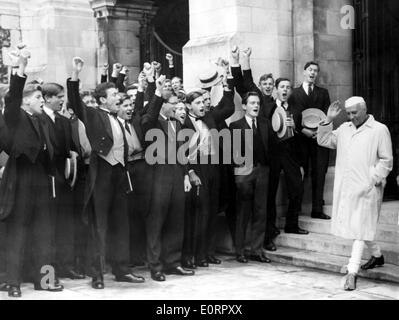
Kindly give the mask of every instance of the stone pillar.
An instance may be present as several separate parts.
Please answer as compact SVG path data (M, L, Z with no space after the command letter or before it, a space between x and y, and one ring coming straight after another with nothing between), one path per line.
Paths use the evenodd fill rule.
M229 57L231 47L237 44L240 48L253 47L252 64L255 80L262 74L271 72L276 76L282 75L292 77L293 73L292 5L292 0L230 0L222 1L206 0L200 1L190 0L190 40L183 49L184 81L187 89L198 87L197 76L207 63L220 57Z
M136 82L141 69L140 46L140 36L142 25L147 23L155 16L156 10L151 0L135 1L119 3L115 0L92 0L90 3L97 19L98 31L98 59L97 64L100 70L104 63L108 63L111 67L114 63L118 62L128 67L130 71L128 77L128 83Z
M69 74L72 57L78 55L82 57L86 63L85 71L82 75L82 80L84 87L93 88L98 79L95 72L96 50L97 45L96 38L96 26L92 11L87 0L31 0L29 1L17 1L18 5L13 24L15 28L20 34L20 38L16 34L11 36L13 44L17 42L22 41L27 44L32 53L32 58L29 63L28 72L29 76L34 78L39 77L46 81L52 81L64 84Z

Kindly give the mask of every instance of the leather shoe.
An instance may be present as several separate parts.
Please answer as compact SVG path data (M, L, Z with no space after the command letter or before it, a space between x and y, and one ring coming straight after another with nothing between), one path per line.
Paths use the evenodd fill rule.
M315 219L330 220L331 218L331 217L327 215L322 212L312 212L311 216L314 220Z
M84 275L77 272L71 269L64 272L60 273L60 277L63 278L68 278L74 280L80 280L85 279L85 277Z
M376 267L381 267L383 266L385 262L384 260L384 256L377 258L373 256L372 256L369 261L365 264L361 266L362 271L363 270L367 270L372 269Z
M34 283L34 290L39 291L59 292L63 291L64 287L63 285L54 283L54 285L47 285L47 288L42 288L41 284L39 283Z
M131 273L129 274L128 274L120 276L116 276L115 279L116 282L120 282L137 283L141 283L145 282L145 279L143 277L135 275Z
M9 285L5 283L1 283L0 286L0 292L8 292L10 288L10 287Z
M306 235L310 233L309 232L305 230L298 227L296 228L291 228L285 229L285 233L292 234Z
M166 274L170 274L184 276L192 276L196 273L192 270L187 270L180 266L178 266L178 267L170 269L166 272Z
M207 261L208 260L202 260L198 262L197 261L197 266L200 267L209 267L209 265Z
M261 255L251 255L250 258L251 260L263 263L271 263L271 260L266 257L267 256Z
M264 246L264 249L268 251L276 251L277 249L277 248L273 241L270 242Z
M92 280L92 288L100 290L100 289L104 289L105 285L104 286L104 281L102 277L93 277Z
M207 258L207 262L210 264L217 264L215 265L221 264L222 261L213 256L208 256Z
M151 271L151 278L156 281L162 282L166 280L165 275L164 273L159 271L157 272L155 272Z
M197 265L195 264L190 260L186 260L182 262L182 267L188 269L197 269Z
M21 291L20 286L9 286L8 291L8 296L14 298L18 298L22 296L22 295Z
M356 284L357 278L356 274L352 273L350 273L346 276L345 280L344 289L346 291L352 291L356 289Z
M243 255L238 255L236 258L236 260L240 263L248 263L248 259Z

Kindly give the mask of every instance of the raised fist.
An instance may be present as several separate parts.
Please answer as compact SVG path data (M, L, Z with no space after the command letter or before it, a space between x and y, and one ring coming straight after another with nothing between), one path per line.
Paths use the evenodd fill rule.
M82 58L78 57L74 57L72 60L72 65L73 71L80 72L81 72L82 69L84 64L84 60Z
M143 88L145 84L146 79L146 75L143 71L141 72L140 73L138 79L138 85Z
M156 85L157 91L158 89L161 93L162 92L165 84L166 77L165 75L161 75L156 81Z
M28 60L31 56L30 52L26 49L25 50L26 46L23 44L18 44L17 49L12 51L8 53L8 55L11 61L11 65L12 67L16 67L21 66L21 65L26 66L28 62Z
M233 61L238 63L239 59L240 52L238 46L234 46L231 51L231 56L233 60Z
M174 61L173 55L169 53L167 53L166 56L166 60L168 60L170 64L173 64L173 59Z
M122 64L118 63L114 63L113 66L113 71L120 72L122 69Z
M143 71L145 74L147 78L147 79L152 78L154 78L154 75L155 71L154 66L147 62L143 64L145 65L144 66Z
M242 51L242 52L245 56L250 57L252 53L252 48L248 47L248 48Z
M109 67L109 64L108 63L104 63L103 67L102 68L102 73L103 75L107 75Z
M120 72L121 73L126 75L129 71L129 69L125 66L123 66Z

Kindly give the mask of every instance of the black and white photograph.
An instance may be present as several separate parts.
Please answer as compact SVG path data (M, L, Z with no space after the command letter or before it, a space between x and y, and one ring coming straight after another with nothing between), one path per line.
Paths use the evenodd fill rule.
M43 300L130 300L152 318L254 318L249 303L282 300L286 301L399 300L399 0L0 0L0 301Z

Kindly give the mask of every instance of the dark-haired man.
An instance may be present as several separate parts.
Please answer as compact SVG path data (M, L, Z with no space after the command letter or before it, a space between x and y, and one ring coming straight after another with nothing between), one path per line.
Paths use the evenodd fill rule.
M109 260L112 266L112 270L116 281L121 282L139 283L144 282L144 278L131 274L129 268L129 222L127 212L127 194L130 190L129 179L126 167L128 152L128 146L123 125L116 117L120 107L120 100L118 91L113 83L102 83L96 87L94 94L99 105L99 109L86 108L81 101L79 95L79 74L83 66L83 60L77 57L73 59L71 79L67 81L68 89L68 99L75 112L85 125L87 133L92 149L85 196L85 206L91 201L94 213L88 217L91 233L90 238L92 251L92 288L97 289L104 289L104 283L103 274L105 266L105 260L107 243L109 243L110 255Z
M268 198L268 214L265 244L266 249L272 251L276 250L273 240L275 236L276 210L276 198L280 177L280 173L283 169L287 188L289 202L286 216L285 233L308 234L306 230L301 229L298 224L298 216L301 211L301 204L303 192L303 187L300 163L300 146L298 142L298 136L297 132L301 130L302 117L301 110L289 100L292 92L291 87L291 80L284 78L278 78L275 85L277 94L276 102L268 106L271 111L271 115L273 115L277 107L281 107L293 117L287 118L285 125L293 129L294 133L293 137L286 139L275 139L272 145L271 152L270 176Z
M323 219L330 220L329 216L323 213L323 198L325 178L328 169L329 155L329 150L317 144L317 130L312 130L307 128L303 128L300 140L302 144L302 163L305 169L305 176L308 171L310 160L312 188L312 218ZM303 111L310 108L314 108L319 109L326 113L330 104L330 98L327 90L316 85L317 78L320 71L320 67L318 63L314 62L307 62L304 67L304 80L301 86L293 90L292 97L293 103Z
M249 258L258 262L267 263L272 262L263 253L263 246L265 234L265 229L267 213L267 194L269 178L269 141L272 135L270 120L259 117L260 103L261 99L257 92L250 92L243 97L243 109L245 112L245 116L239 120L230 124L230 129L234 138L235 136L235 131L239 130L241 137L241 148L233 147L233 152L241 151L240 158L243 151L251 150L253 161L242 166L235 168L235 179L237 187L237 217L235 238L237 261L241 263L247 263L248 260L244 253L245 247L246 232L249 222L251 226L251 234L248 238L250 239L251 251ZM251 130L251 139L247 139L246 131Z
M55 216L55 263L57 274L61 277L68 277L72 279L82 279L84 276L76 272L74 266L75 261L74 252L74 217L71 213L73 210L73 195L72 190L65 177L65 163L67 158L77 158L77 154L78 146L75 146L72 139L72 130L70 121L59 113L63 107L64 101L64 88L60 85L56 83L47 83L42 86L42 92L44 100L43 114L39 117L45 122L49 129L49 136L54 148L54 155L56 171L55 181L55 185L58 195L54 202Z
M43 113L43 106L44 102L40 86L36 84L29 84L25 86L26 78L25 71L30 54L24 49L13 56L18 67L17 74L11 77L10 89L5 98L4 118L10 133L13 137L10 155L0 186L0 219L5 220L6 228L6 276L8 287L8 295L15 298L21 296L21 288L24 252L30 253L32 257L33 282L35 290L59 291L63 290L63 286L55 283L42 283L41 270L43 266L50 266L51 260L52 222L51 199L57 197L54 188L54 148L49 137L49 127L37 117Z

